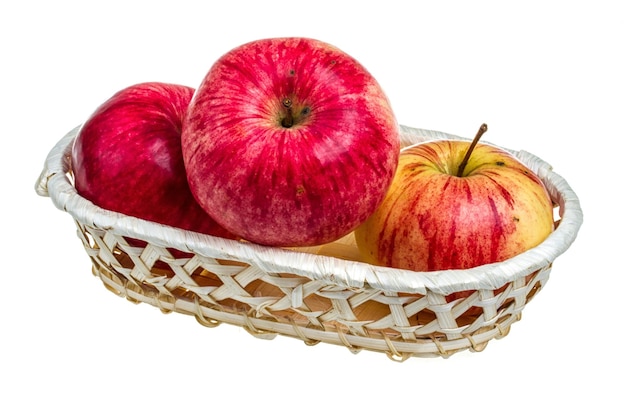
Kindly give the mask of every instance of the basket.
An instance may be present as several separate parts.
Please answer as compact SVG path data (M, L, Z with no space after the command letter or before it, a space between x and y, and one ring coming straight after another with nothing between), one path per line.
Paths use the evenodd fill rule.
M510 151L542 178L555 205L555 231L538 246L506 261L464 270L418 272L375 266L360 262L352 234L325 246L291 249L268 247L190 232L101 209L79 195L73 186L69 160L73 140L81 127L76 127L61 139L48 155L44 169L36 185L37 194L50 197L57 208L70 214L76 223L78 235L92 264L92 271L111 292L137 303L147 303L164 311L193 315L202 326L214 327L224 323L239 326L257 337L269 339L282 335L302 340L306 344L325 343L344 346L354 353L363 350L385 353L393 360L403 361L411 357L446 357L463 350L482 351L490 340L507 336L512 324L520 319L523 308L547 284L553 261L571 246L584 219L577 196L564 179L553 171L547 163L525 151ZM446 133L401 126L402 144L406 146L432 139L463 139Z

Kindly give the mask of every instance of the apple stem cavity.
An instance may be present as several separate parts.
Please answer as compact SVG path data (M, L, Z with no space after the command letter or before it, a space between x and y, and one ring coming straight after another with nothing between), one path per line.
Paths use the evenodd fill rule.
M293 126L294 122L294 119L291 106L292 106L292 102L290 99L286 98L282 100L282 105L286 108L287 112L283 119L281 121L281 126L285 128L289 128Z
M464 158L460 164L456 176L458 177L462 177L466 166L468 162L475 147L482 136L487 130L488 128L486 123L483 123L479 128L465 155Z

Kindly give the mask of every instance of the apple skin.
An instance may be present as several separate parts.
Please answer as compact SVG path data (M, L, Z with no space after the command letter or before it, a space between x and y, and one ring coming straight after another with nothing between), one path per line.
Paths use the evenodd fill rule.
M399 128L387 97L376 80L358 61L332 45L313 39L296 37L263 39L247 43L229 51L214 63L201 83L191 103L182 134L182 149L191 190L209 215L230 231L250 241L269 246L310 246L330 242L350 232L370 215L381 202L395 172L400 151ZM285 123L291 117L292 124Z
M183 119L194 92L192 88L181 85L157 82L146 82L127 87L119 91L98 107L82 126L74 142L71 154L71 163L77 192L101 208L155 222L202 233L230 238L236 237L209 217L195 200L187 183L180 142Z
M369 263L418 271L430 271L471 268L508 259L541 243L554 229L552 202L544 185L538 177L510 153L493 145L477 143L461 178L456 176L460 164L469 146L469 142L458 140L435 140L409 147L401 152L398 170L384 201L371 217L355 230L355 238L363 259Z

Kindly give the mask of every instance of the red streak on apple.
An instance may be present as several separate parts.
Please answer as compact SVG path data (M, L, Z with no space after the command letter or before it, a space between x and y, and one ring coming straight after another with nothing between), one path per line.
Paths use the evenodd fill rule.
M398 127L388 101L377 82L356 60L332 46L315 40L302 38L260 40L243 45L227 53L214 64L198 89L192 102L182 135L184 156L191 188L199 202L212 217L230 230L253 242L270 245L287 246L314 245L332 241L348 233L367 218L381 202L395 172L399 151Z

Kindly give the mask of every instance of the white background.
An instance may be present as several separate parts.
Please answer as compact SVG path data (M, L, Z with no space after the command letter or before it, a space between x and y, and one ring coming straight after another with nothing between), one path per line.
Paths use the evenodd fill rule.
M624 333L623 328L624 278L622 189L625 169L622 144L625 131L626 90L624 52L626 18L617 1L456 2L228 1L200 6L188 1L125 1L98 2L37 1L5 2L0 7L0 82L3 184L1 282L0 399L53 398L273 398L548 398L623 398ZM83 121L97 106L116 91L131 84L153 80L197 86L212 63L225 52L246 41L273 36L309 36L332 43L360 60L385 88L401 124L472 136L482 122L490 124L485 139L510 148L527 150L550 162L578 193L586 218L575 244L555 262L548 286L525 308L523 317L505 338L491 342L482 353L463 352L446 359L411 359L401 364L390 361L383 354L364 352L354 355L345 348L321 344L310 348L298 340L280 337L270 341L254 338L242 329L224 325L214 329L203 328L192 317L164 313L148 305L134 305L108 292L90 272L90 262L79 243L71 217L55 208L49 199L35 195L34 185L49 149L68 131Z

